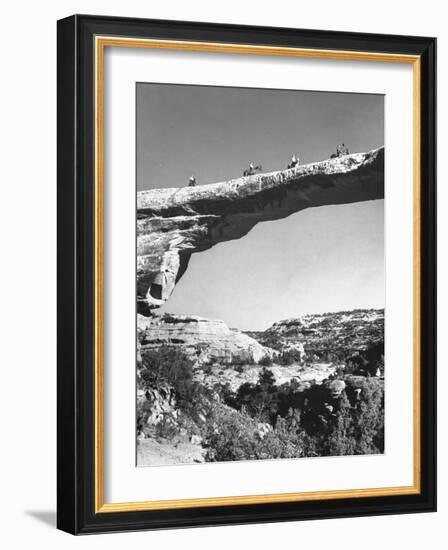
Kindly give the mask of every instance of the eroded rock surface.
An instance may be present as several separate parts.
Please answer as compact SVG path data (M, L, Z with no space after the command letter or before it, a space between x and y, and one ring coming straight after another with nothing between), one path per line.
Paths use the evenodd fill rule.
M148 318L138 315L138 338L140 353L152 348L157 348L162 345L178 346L188 355L194 358L200 364L211 364L216 362L222 365L251 363L257 363L264 357L274 355L273 350L263 346L251 337L235 329L230 329L222 320L212 320L196 316L189 316L164 314L163 316Z
M318 314L307 314L297 318L288 319L276 322L266 331L260 335L254 331L249 334L263 344L275 340L282 343L282 349L286 348L289 341L294 345L298 342L304 342L305 351L310 359L317 354L317 358L324 356L330 351L334 353L340 352L354 354L365 351L373 345L377 345L384 341L384 309L356 309L358 310Z
M155 189L139 192L137 199L137 292L138 312L149 316L152 309L159 307L168 300L176 284L187 268L191 254L209 249L217 243L240 238L245 235L259 222L280 219L307 208L328 205L343 204L384 198L384 148L364 153L355 154L275 172L254 175L229 181L192 187Z

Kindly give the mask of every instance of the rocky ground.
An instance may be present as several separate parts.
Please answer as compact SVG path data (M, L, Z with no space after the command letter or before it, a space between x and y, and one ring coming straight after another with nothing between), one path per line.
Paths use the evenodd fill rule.
M296 364L285 366L273 364L267 368L274 374L275 383L278 385L295 380L299 383L299 386L308 387L314 383L320 383L334 373L337 368L331 363L315 363L305 366L300 364ZM265 367L257 365L246 365L236 368L231 367L223 369L221 366L212 367L205 372L203 370L199 370L195 378L206 385L212 387L216 384L228 385L232 392L237 391L240 386L245 383L257 383L260 374Z
M200 444L195 444L188 442L181 442L173 443L173 441L168 439L158 438L160 439L147 439L139 440L137 446L137 462L140 467L157 465L161 466L194 463L200 463L204 462L204 450Z

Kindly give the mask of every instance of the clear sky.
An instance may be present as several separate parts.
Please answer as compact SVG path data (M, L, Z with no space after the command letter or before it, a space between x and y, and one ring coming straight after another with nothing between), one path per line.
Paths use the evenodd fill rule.
M376 95L151 84L137 84L137 189L184 186L192 173L200 185L239 177L250 162L263 165L263 172L285 168L293 152L305 163L328 158L338 143L344 142L352 152L368 151L384 144L384 96ZM208 251L192 255L189 267L162 311L197 315L223 319L228 325L242 329L265 329L275 321L307 313L384 306L384 200L337 206L329 206L302 211L282 220L260 223L243 239L218 244Z

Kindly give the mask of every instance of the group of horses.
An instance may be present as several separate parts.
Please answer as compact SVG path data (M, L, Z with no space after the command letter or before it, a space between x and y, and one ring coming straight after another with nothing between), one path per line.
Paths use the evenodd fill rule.
M348 149L343 142L342 144L337 145L335 153L331 154L330 158L332 159L336 158L350 154ZM248 169L244 170L243 175L245 177L253 175L262 171L262 166L260 165L253 166L251 163ZM287 165L287 169L291 169L294 168L300 164L300 158L293 155L291 162Z
M248 168L243 171L243 177L251 176L257 173L262 173L262 165L255 165L255 166L251 163ZM336 148L336 153L334 153L329 157L332 159L349 154L349 151L345 144L339 144ZM294 168L300 164L299 158L294 155L291 160L291 162L287 165L287 169L291 169ZM189 186L196 186L197 182L193 175L189 180Z

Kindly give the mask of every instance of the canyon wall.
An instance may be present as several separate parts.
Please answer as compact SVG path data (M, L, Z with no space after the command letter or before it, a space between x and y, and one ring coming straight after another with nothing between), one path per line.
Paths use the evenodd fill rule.
M163 316L150 317L138 316L138 346L140 354L163 345L178 346L189 356L200 363L218 363L222 365L230 364L257 363L264 357L274 355L273 350L260 344L253 338L235 329L230 329L222 320L214 320L193 316L164 314Z

